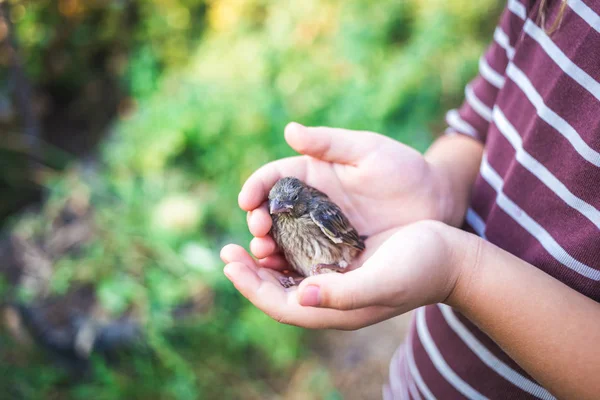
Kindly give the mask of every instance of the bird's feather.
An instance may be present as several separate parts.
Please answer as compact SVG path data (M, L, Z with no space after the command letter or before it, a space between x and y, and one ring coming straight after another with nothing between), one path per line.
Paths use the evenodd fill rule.
M365 247L364 242L347 219L340 208L332 202L326 200L318 203L314 206L310 213L312 220L333 243L347 245L362 251Z
M269 208L272 220L271 234L280 249L283 253L291 268L303 276L309 276L326 272L340 272L345 270L365 247L364 239L359 235L338 206L330 200L326 194L312 187L293 177L284 177L275 183L269 193ZM286 281L285 286L290 283Z

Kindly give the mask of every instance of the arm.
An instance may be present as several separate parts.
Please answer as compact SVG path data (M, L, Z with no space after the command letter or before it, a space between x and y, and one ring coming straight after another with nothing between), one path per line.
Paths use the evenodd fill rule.
M421 221L401 229L391 237L357 270L342 274L328 274L305 279L298 290L299 303L305 305L306 315L317 314L321 311L346 310L346 322L356 319L353 329L375 322L355 316L358 310L383 308L389 316L398 315L423 305L443 302L455 308L476 324L528 373L559 398L596 399L600 391L600 345L600 304L576 291L535 267L479 237L434 221ZM300 318L294 323L304 326L304 318ZM328 327L338 327L332 320Z
M436 175L442 178L438 184L447 194L440 196L441 221L453 226L460 226L464 219L471 195L471 189L478 173L483 153L483 144L466 136L458 135L444 135L433 143L425 154L425 158L431 166L440 172Z
M462 255L457 252L460 274L454 289L446 302L456 308L488 334L497 343L523 368L544 386L560 398L596 399L600 393L600 304L574 290L531 265L490 243L463 232L448 235L451 248L465 249Z
M435 221L421 221L399 229L369 253L369 246L362 267L344 274L325 274L306 278L297 289L285 291L269 270L257 266L252 258L241 248L229 248L224 255L227 266L225 272L243 294L259 308L281 322L309 328L357 329L404 313L424 305L443 302L455 308L476 324L532 376L559 398L595 399L600 391L600 345L600 304L574 290L531 265L479 237Z

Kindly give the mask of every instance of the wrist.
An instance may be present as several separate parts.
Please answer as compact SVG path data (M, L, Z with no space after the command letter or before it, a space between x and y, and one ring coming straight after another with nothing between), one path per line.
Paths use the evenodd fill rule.
M475 235L460 230L454 229L455 233L449 236L447 240L447 245L450 250L448 256L451 273L451 289L447 297L443 302L461 311L467 308L472 301L473 294L477 292L476 289L484 262L487 242Z
M437 190L437 199L439 211L439 220L449 225L457 227L461 225L465 217L471 195L471 191L477 176L483 153L483 144L461 135L453 136L442 136L433 143L425 154L425 159L431 168Z
M452 181L452 177L447 169L442 165L437 164L434 160L427 160L432 173L435 190L434 196L437 207L437 215L436 219L444 223L453 227L457 227L461 225L465 216L467 208L467 202L460 198L459 193L453 186Z
M426 286L420 289L422 293L429 293L424 304L445 303L454 306L462 302L464 292L463 288L471 273L475 264L472 260L476 259L477 237L461 230L450 226L439 221L430 220L418 221L411 226L419 227L419 232L425 232L420 235L421 260L427 267L423 269L435 271L435 276L430 276L426 281ZM431 241L425 240L430 237Z

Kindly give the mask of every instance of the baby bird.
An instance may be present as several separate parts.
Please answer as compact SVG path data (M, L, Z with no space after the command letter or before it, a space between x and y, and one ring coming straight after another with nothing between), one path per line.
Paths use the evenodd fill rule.
M269 210L273 221L271 234L291 266L296 272L305 277L326 272L342 272L365 247L363 239L347 219L340 208L329 199L327 195L293 177L285 177L277 181L269 193ZM292 277L281 278L281 282L284 287L290 287L296 283Z

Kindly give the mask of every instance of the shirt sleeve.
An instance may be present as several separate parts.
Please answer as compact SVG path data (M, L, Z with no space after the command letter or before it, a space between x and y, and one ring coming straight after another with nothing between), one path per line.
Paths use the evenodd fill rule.
M505 82L505 72L514 51L514 45L522 29L522 23L509 10L505 9L502 15L494 33L494 39L479 61L479 74L465 87L465 96L463 104L457 109L453 109L447 112L446 117L447 128L445 134L460 134L470 136L483 143L486 142L489 125L493 118L493 109L497 97Z

